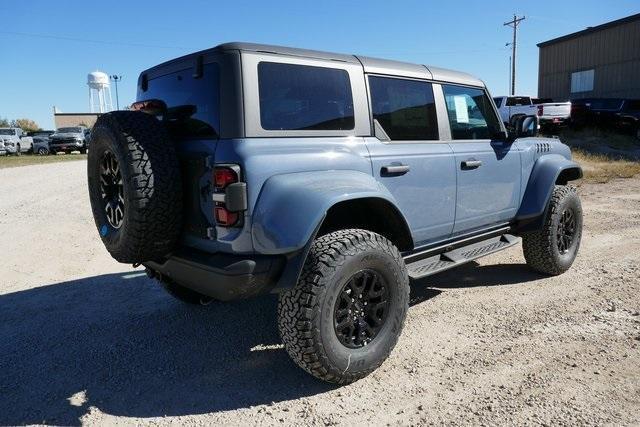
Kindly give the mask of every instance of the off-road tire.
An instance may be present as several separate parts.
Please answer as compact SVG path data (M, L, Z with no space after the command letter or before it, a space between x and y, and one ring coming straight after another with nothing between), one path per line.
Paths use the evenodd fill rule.
M115 260L125 263L140 263L152 260L160 260L172 251L181 233L182 217L181 175L175 148L164 126L155 117L137 111L118 111L101 115L94 126L92 133L92 148L88 154L88 181L90 198L94 219L104 245ZM123 184L124 213L121 226L114 228L107 218L101 187L101 163L106 155L113 155L118 162Z
M312 375L324 381L341 384L350 383L366 376L380 366L393 349L400 335L407 314L409 299L409 280L404 262L397 248L388 240L382 236L366 230L349 229L334 232L317 238L313 243L297 284L280 295L278 307L278 327L286 351L299 366ZM336 301L345 284L358 272L364 269L373 270L383 276L390 289L389 310L382 328L368 345L355 349L347 347L340 342L334 329L334 312Z
M538 272L549 275L560 275L570 268L578 252L581 240L583 223L581 203L575 188L571 186L556 185L544 215L544 221L542 227L538 230L523 234L523 252L527 265ZM572 243L565 254L561 253L558 247L558 237L557 233L562 214L567 209L571 209L575 215L576 219L575 232Z

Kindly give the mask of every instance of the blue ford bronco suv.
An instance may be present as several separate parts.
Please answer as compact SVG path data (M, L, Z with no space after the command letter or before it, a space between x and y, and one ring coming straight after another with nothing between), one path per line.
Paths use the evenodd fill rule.
M104 246L118 262L144 265L149 276L158 280L174 297L189 303L244 298L268 292L279 293L278 326L286 351L299 366L321 380L344 384L368 375L387 358L399 338L408 309L410 280L428 276L520 243L528 266L547 275L561 274L573 264L581 241L582 209L575 189L567 184L583 176L580 166L571 160L570 149L557 139L538 138L536 117L516 117L508 133L483 82L467 74L434 67L357 56L245 43L228 43L154 66L139 75L137 100L129 110L103 114L94 126L88 160L88 182L93 215Z

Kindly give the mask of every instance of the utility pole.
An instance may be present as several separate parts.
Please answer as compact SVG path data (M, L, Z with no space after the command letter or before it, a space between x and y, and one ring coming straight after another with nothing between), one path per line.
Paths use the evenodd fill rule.
M517 36L517 27L521 21L525 20L525 16L517 17L514 13L512 21L505 22L503 25L505 26L509 26L513 28L512 52L511 69L511 95L515 95L516 75L516 58Z
M122 80L122 75L113 75L109 77L115 82L116 96L117 110L119 110L119 105L118 86L118 82Z

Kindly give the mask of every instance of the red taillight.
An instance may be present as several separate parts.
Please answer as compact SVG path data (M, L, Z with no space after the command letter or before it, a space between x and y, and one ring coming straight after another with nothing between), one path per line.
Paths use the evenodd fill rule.
M214 185L217 190L223 190L229 185L233 183L238 182L239 178L237 173L233 169L226 167L216 167L214 170Z
M214 187L214 202L215 200L214 213L215 221L218 226L229 227L239 225L241 216L242 209L237 209L237 199L238 195L237 191L233 191L229 186L240 183L240 169L239 165L226 164L214 166L212 179ZM229 197L233 198L230 201Z
M543 111L544 109L543 105L538 105L537 108L537 114L538 116L542 116L543 115Z
M220 204L215 206L214 210L216 222L218 225L228 227L235 225L238 221L239 215L237 212L229 212L224 205Z

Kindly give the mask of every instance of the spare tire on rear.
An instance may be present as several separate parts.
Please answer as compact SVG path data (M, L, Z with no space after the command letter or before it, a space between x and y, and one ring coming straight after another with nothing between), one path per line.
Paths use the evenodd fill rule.
M92 139L87 166L89 193L94 219L104 245L115 260L125 263L140 263L151 260L158 260L169 254L176 244L181 233L182 219L181 175L175 148L163 124L151 115L136 111L117 111L101 115L92 129Z

